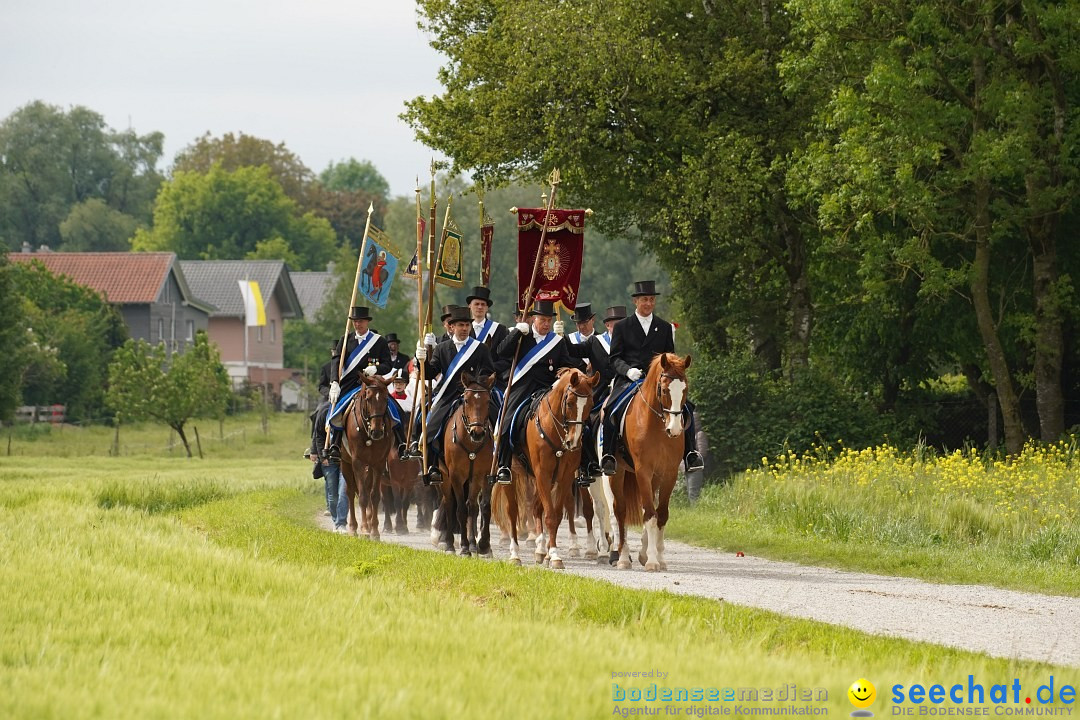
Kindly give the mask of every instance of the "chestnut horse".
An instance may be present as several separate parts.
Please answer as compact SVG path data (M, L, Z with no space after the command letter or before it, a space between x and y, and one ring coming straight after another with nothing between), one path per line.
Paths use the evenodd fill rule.
M605 510L617 525L612 557L618 556L618 569L629 569L631 565L626 537L626 527L643 523L642 544L639 559L647 571L667 570L664 554L664 529L668 520L670 497L676 483L679 466L683 458L684 442L682 435L687 423L684 413L688 387L686 371L692 361L690 355L682 358L672 353L661 353L653 359L642 384L626 410L621 437L623 452L616 453L618 463L615 475L602 477L603 500L598 490L590 489L602 516ZM627 465L627 455L632 463L632 468ZM610 523L604 523L605 531Z
M466 557L474 553L490 557L490 492L485 479L493 449L493 436L489 421L490 394L496 378L494 372L484 379L476 378L464 371L460 378L464 389L462 402L449 416L443 428L443 450L442 465L444 480L440 485L441 495L440 514L443 519L439 548L451 553L454 548L453 529L461 532L460 554ZM483 511L478 534L477 519L481 510Z
M493 498L501 528L510 535L510 561L519 564L518 524L521 519L520 506L527 496L527 485L534 486L533 516L541 526L534 552L537 564L547 559L553 569L562 569L564 565L557 548L557 533L560 522L569 507L572 517L574 479L581 460L583 428L592 406L594 389L600 378L599 372L588 376L576 370L562 370L553 386L544 395L534 411L526 419L524 450L526 465L516 456L512 466L513 488L501 489Z
M392 531L399 535L408 535L407 516L409 505L414 501L417 505L417 529L421 529L423 523L425 510L423 503L424 497L421 493L420 464L417 460L400 460L396 449L392 449L387 462L387 472L383 479L381 501L384 515L383 532L388 533Z
M343 415L344 438L342 444L341 469L346 482L349 506L348 529L350 534L357 535L357 523L353 500L357 496L361 519L360 531L375 541L379 539L378 511L381 493L381 482L387 467L387 459L393 444L392 419L388 409L389 394L387 381L377 376L362 376L363 387L357 392Z

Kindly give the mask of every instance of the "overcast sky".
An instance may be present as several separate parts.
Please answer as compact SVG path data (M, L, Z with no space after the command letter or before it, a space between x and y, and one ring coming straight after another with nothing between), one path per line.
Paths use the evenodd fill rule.
M317 174L332 160L369 158L389 181L392 195L411 193L417 173L423 181L433 153L414 139L412 131L398 117L407 98L439 93L436 71L443 62L417 27L413 0L158 0L3 0L4 36L0 46L0 119L34 99L65 107L81 104L101 114L114 129L132 128L140 134L161 130L165 136L164 170L178 151L208 130L215 137L231 131L283 143Z

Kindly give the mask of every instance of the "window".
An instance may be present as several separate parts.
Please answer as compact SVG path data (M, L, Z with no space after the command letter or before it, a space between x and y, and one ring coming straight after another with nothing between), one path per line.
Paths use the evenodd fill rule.
M256 331L256 336L259 343L263 342L263 326L257 326Z
M158 318L157 323L157 327L158 343L164 343L166 339L165 337L164 318Z
M276 320L271 318L270 323L270 342L275 344L276 340Z
M187 342L192 343L194 342L194 336L195 332L193 320L186 320L186 338Z

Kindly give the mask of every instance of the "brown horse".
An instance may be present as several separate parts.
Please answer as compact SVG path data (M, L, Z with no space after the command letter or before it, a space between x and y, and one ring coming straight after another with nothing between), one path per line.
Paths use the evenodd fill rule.
M520 564L518 541L519 506L525 497L525 484L534 485L533 515L541 526L534 552L537 564L547 559L553 569L563 569L563 562L557 550L557 529L568 507L573 510L572 494L575 474L580 465L583 429L593 402L593 390L601 378L598 372L588 376L576 370L562 370L552 387L542 398L536 408L526 419L524 451L526 464L516 457L512 467L514 489L499 493L499 502L506 504L499 512L500 526L510 534L510 561Z
M361 518L360 531L366 533L370 539L379 540L378 511L381 493L381 482L386 470L388 456L393 444L392 419L388 410L389 393L386 381L377 376L362 376L363 387L356 393L343 415L344 436L342 444L341 470L345 478L349 505L348 528L350 534L357 535L357 523L353 500L357 496Z
M451 553L454 548L453 529L457 529L461 535L460 555L468 556L474 553L490 556L490 492L485 479L493 449L493 436L489 421L490 394L496 378L494 373L483 379L475 378L466 372L462 372L461 381L464 388L463 401L449 416L443 428L443 455L441 463L445 480L440 485L442 495L440 509L443 520L439 548ZM478 534L477 520L482 508L484 510Z
M617 453L618 464L615 475L602 477L602 491L606 502L601 503L596 490L592 493L603 516L605 508L618 527L611 556L618 556L618 569L629 569L631 565L626 537L626 527L643 523L642 544L639 559L647 571L666 570L664 555L664 529L668 520L670 497L676 483L678 470L683 457L684 441L682 434L687 423L684 414L688 385L686 370L691 364L691 356L682 358L672 353L663 353L653 358L641 387L627 408L621 438L626 455ZM627 463L627 454L632 464L632 470Z
M383 479L383 490L381 499L384 515L383 532L395 531L398 535L408 535L407 514L410 503L416 502L418 509L418 530L424 518L423 499L420 492L422 485L420 481L420 463L416 460L402 460L398 457L396 448L393 448L388 458L387 471Z

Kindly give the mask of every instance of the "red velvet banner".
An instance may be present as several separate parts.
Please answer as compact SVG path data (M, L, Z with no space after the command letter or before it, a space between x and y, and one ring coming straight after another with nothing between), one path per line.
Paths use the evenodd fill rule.
M490 287L491 264L491 253L494 227L493 224L486 224L481 226L481 286Z
M543 228L547 226L544 236L544 247L540 249L540 263L533 283L534 301L545 300L560 304L572 311L577 303L584 248L585 210L552 210L549 215L544 208L518 209L518 307L523 310L529 302L527 295L530 284L530 273L534 266Z

